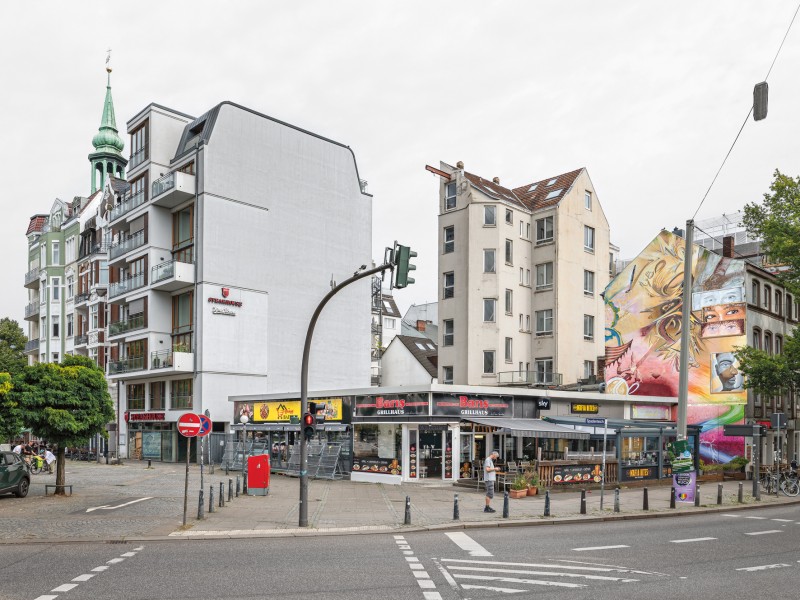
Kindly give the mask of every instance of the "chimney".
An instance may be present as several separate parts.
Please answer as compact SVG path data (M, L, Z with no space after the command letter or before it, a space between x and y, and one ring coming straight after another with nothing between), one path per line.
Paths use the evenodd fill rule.
M500 184L500 178L498 177L494 177L492 182L498 185Z
M723 253L723 257L728 258L733 258L735 245L734 240L734 236L724 236L722 242L723 242L722 247Z
M425 332L426 328L426 321L424 320L417 320L416 325L416 327L417 331L421 332Z

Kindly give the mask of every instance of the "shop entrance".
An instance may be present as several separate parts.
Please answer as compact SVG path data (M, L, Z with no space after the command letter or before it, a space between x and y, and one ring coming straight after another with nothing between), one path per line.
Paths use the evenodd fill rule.
M443 443L444 431L428 429L420 426L419 433L419 447L418 451L419 459L419 472L420 478L442 478L443 470L444 445Z

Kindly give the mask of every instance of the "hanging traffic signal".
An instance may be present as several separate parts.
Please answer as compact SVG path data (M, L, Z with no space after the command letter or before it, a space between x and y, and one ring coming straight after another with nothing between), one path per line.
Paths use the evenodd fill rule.
M316 431L316 416L310 412L306 412L303 416L303 422L302 426L303 434L308 442L314 437Z
M415 283L415 280L409 276L409 271L416 270L416 265L410 264L410 259L417 256L417 252L413 251L408 247L396 243L394 250L394 262L396 269L395 283L394 287L399 288L404 288L411 284Z

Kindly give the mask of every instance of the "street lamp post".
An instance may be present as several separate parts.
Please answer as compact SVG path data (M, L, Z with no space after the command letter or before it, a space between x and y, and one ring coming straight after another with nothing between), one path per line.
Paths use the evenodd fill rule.
M247 447L247 439L246 426L249 420L248 416L243 413L240 417L240 423L242 424L243 438L243 490L246 495L248 493L247 488L247 460L249 456L249 452L246 451Z

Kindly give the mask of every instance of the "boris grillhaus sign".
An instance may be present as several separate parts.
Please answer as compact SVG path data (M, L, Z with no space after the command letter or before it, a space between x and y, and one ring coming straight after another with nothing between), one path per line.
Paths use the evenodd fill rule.
M232 300L227 297L230 295L230 288L222 287L221 290L221 298L212 296L208 298L208 302L212 305L212 314L227 316L236 316L237 313L231 308L235 307L240 308L244 304L240 301Z
M476 416L511 416L511 399L507 397L493 397L451 394L433 394L433 414L439 416L459 416L463 417Z
M427 396L423 394L408 394L404 395L356 396L355 400L355 416L361 417L370 416L387 417L413 415L428 415L428 403Z

